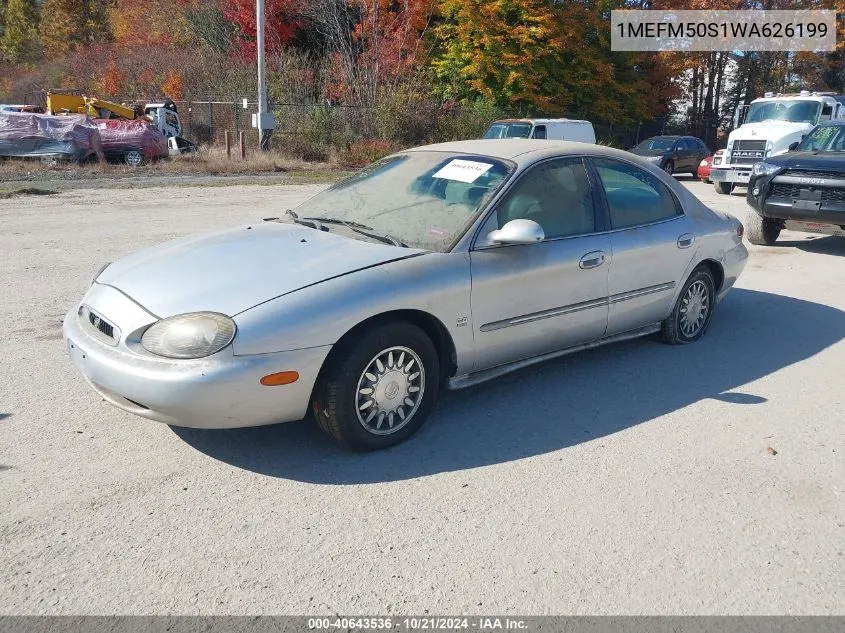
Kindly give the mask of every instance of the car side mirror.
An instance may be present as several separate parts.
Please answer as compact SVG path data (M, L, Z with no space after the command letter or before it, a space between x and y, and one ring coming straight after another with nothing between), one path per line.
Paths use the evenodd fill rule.
M545 237L542 227L537 223L528 219L516 219L508 222L500 229L496 230L490 232L487 237L490 242L498 244L528 244L543 241Z
M800 143L796 141L796 142L791 143L788 148L788 151L793 151L798 148L798 147Z

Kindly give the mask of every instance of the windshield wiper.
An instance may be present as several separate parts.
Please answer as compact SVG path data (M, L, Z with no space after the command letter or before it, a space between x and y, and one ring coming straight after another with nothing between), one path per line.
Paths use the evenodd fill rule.
M303 221L312 221L318 224L322 225L322 223L331 224L339 224L344 226L355 232L392 245L400 247L407 247L407 244L395 237L386 233L379 233L371 227L364 224L353 221L327 217L308 217L300 219ZM294 221L300 221L297 216Z
M286 214L293 218L294 223L306 226L322 231L328 231L328 228L323 226L321 222L316 218L299 218L298 214L290 210L286 210Z

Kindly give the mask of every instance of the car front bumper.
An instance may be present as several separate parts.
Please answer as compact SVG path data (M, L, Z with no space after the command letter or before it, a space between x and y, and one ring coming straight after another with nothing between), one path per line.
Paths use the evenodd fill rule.
M817 202L768 197L763 201L763 216L769 218L845 226L845 202L837 202L821 201Z
M63 326L64 337L70 359L92 387L108 402L138 416L176 426L199 428L232 428L263 425L302 419L307 413L313 387L323 362L332 346L327 346L273 353L241 356L234 355L231 346L207 358L187 360L159 358L139 354L121 345L111 346L94 337L81 322L75 307L65 318ZM259 381L264 375L284 371L297 371L300 378L293 383L280 386L264 386Z

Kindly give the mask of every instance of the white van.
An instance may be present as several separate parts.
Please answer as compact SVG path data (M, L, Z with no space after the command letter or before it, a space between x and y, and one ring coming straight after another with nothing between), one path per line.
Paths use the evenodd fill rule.
M590 143L597 142L593 126L589 121L561 118L559 119L510 119L495 121L484 134L484 139L526 138L563 140Z

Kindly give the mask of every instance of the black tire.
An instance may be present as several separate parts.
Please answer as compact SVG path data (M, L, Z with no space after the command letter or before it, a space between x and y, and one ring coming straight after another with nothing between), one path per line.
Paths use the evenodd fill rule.
M358 451L367 451L385 448L403 441L421 428L435 402L440 382L438 355L433 343L423 330L408 322L393 322L377 325L333 351L321 373L314 392L313 411L319 426L343 447ZM374 362L392 348L402 348L412 351L422 364L423 370L417 378L413 378L414 366L399 379L409 378L404 385L421 393L410 412L399 419L399 412L408 406L401 404L389 418L398 428L391 432L387 427L388 414L380 411L371 422L365 419L366 413L362 413L359 420L360 401L366 404L368 397L359 393L359 386L364 383L365 389L374 388L370 393L380 393L387 398L392 387L396 387L397 381L393 381L380 388L378 383L364 377ZM392 361L397 365L392 372L399 372L399 354L404 352L396 351ZM385 428L380 431L373 429L383 416ZM379 404L373 404L368 411L378 410ZM384 369L389 369L389 363L383 362ZM381 376L388 378L390 370ZM403 360L401 364L405 366L408 360Z
M720 182L716 181L714 184L716 192L720 194L730 194L733 190L734 186L733 183L724 182Z
M142 165L146 162L143 152L139 150L128 150L124 156L124 162L129 166L134 167L138 167Z
M769 246L774 245L782 229L782 224L780 220L765 218L761 216L753 210L748 210L745 226L745 234L750 243L757 245L765 245Z
M669 175L673 175L674 173L674 165L673 161L669 160L667 161L666 161L662 167L663 171Z
M680 293L670 316L662 323L661 338L667 344L678 345L691 343L700 339L705 333L710 323L715 307L715 283L712 272L705 266L700 266L695 269L687 280ZM707 310L702 321L694 331L689 331L682 321L685 309L689 305L686 301L693 287L706 289Z

